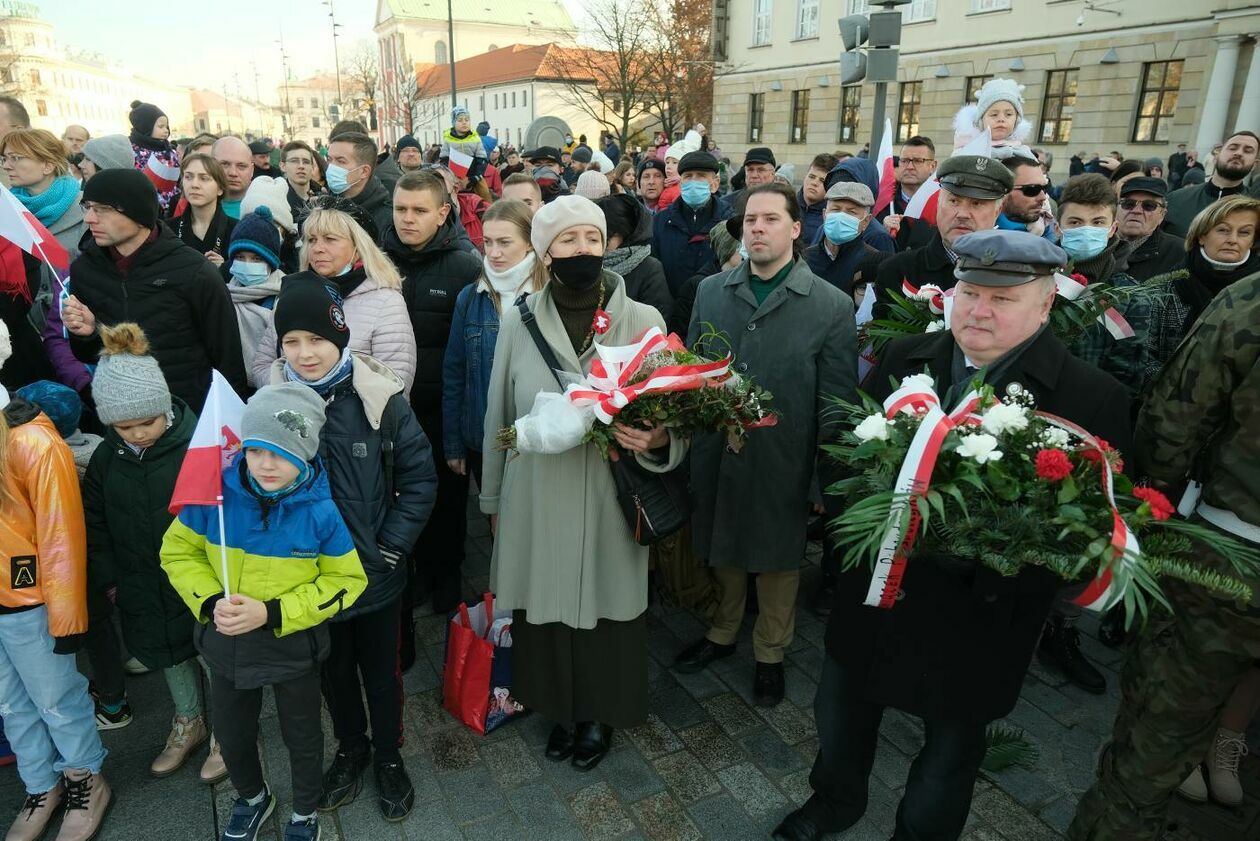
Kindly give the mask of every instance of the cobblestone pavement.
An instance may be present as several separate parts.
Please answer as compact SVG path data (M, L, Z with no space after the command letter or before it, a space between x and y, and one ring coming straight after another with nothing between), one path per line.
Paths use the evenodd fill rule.
M808 775L817 744L812 702L821 665L824 624L803 607L786 661L787 697L777 708L762 710L751 705L753 658L747 632L736 655L695 676L677 675L666 668L678 650L704 632L703 624L685 611L655 606L649 611L651 717L643 727L615 734L613 751L595 771L583 774L541 756L550 724L533 715L481 738L461 726L441 708L439 684L445 628L442 618L430 615L418 619L418 661L405 677L406 700L404 756L418 794L408 821L388 825L378 815L371 776L357 802L321 819L325 841L374 841L378 839L580 841L584 839L721 840L764 839L783 814L809 796ZM1115 708L1119 654L1097 643L1087 619L1084 649L1108 673L1109 693L1101 698L1080 692L1034 662L1021 699L1007 722L1023 729L1041 752L1035 768L985 775L977 785L966 841L1041 841L1063 837L1078 796L1092 780L1095 754L1110 728ZM234 795L228 783L211 790L195 781L203 752L171 778L153 780L146 769L166 737L172 706L161 675L151 674L128 683L136 716L132 726L103 736L111 754L105 769L117 798L99 841L213 839ZM885 717L866 818L838 838L848 841L886 841L891 835L896 806L912 758L922 741L917 719L891 711ZM1249 801L1240 811L1177 803L1167 841L1239 841L1260 839L1260 760L1247 759ZM276 816L260 837L276 841L289 807L288 763L272 708L264 712L262 743L269 779L279 799ZM473 515L465 571L470 594L487 588L490 541L482 518ZM14 768L0 769L0 825L16 812L24 796ZM810 567L803 592L816 580L816 567Z

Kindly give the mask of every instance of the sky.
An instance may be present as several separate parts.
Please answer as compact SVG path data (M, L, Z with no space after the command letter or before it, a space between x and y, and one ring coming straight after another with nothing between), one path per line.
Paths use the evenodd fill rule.
M138 14L136 0L36 0L43 18L54 25L57 40L74 48L98 53L142 75L186 85L222 90L225 83L229 94L255 98L256 89L264 102L275 102L283 74L279 40L283 37L291 78L298 79L333 69L334 64L329 7L320 0L216 0L212 3L165 7L161 13ZM377 0L333 0L340 36L337 40L343 74L358 44L365 42L375 45L373 26ZM583 16L582 0L562 0L576 23Z

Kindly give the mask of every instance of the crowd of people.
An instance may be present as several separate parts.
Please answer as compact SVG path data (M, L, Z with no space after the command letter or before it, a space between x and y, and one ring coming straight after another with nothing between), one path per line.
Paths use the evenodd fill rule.
M889 706L923 718L926 740L907 777L895 838L958 839L966 821L990 722L1011 712L1033 655L1087 692L1104 693L1107 679L1081 652L1074 599L1084 585L996 575L966 558L925 558L910 567L892 611L864 607L864 570L844 570L825 524L848 503L826 490L843 469L819 450L842 432L833 400L887 396L892 379L927 371L941 395L955 395L975 374L1111 441L1133 474L1174 490L1194 478L1203 489L1196 517L1242 540L1260 544L1260 383L1257 134L1243 129L1222 140L1206 170L1182 144L1167 163L1077 154L1065 184L1050 184L1051 154L1030 147L1019 86L994 78L959 115L949 144L914 135L900 147L890 201L868 149L819 151L798 180L769 147L750 147L734 168L702 126L631 153L610 135L517 151L457 106L441 143L426 149L407 135L383 151L360 123L337 124L326 147L207 135L175 140L159 106L132 102L129 136L33 130L21 101L0 96L0 159L8 189L72 258L68 275L1 239L0 480L0 713L27 796L6 841L35 841L62 815L57 841L90 840L128 781L105 782L101 732L130 725L127 676L161 670L175 713L151 774L174 775L209 745L197 775L206 784L229 778L237 794L222 838L251 840L277 807L256 746L262 691L272 687L293 777L286 841L318 839L320 815L355 801L370 766L383 820L405 820L416 796L402 756L402 675L415 661L414 607L449 615L466 597L462 566L471 483L494 535L491 583L499 607L512 611L514 699L554 723L544 755L588 772L608 754L613 732L647 720L649 580L689 578L708 601L706 634L676 654L675 670L695 673L732 654L754 589L752 700L770 708L783 700L807 540L824 540L822 579L808 606L829 621L815 714L820 740L807 803L784 818L774 837L796 841L844 830L864 815L882 711ZM1173 610L1126 634L1122 609L1105 617L1103 639L1131 650L1117 729L1069 833L1074 841L1156 839L1171 794L1238 804L1243 732L1260 703L1260 610L1169 588ZM629 345L651 327L675 333L697 351L733 353L735 370L771 392L779 424L751 431L739 452L716 433L690 439L665 426L615 425L616 450L649 475L689 471L693 511L680 551L643 547L626 524L605 455L589 444L555 455L505 452L496 437L543 394L589 372L600 346ZM242 454L221 471L221 507L173 504L201 416L218 411L217 382L247 400L234 444ZM1087 284L1159 287L1123 313L1135 335L1119 340L1098 326L1069 347L1046 328L1060 270ZM861 322L889 314L894 293L928 284L953 295L951 328L896 340L870 359ZM337 750L326 768L321 707L327 707Z

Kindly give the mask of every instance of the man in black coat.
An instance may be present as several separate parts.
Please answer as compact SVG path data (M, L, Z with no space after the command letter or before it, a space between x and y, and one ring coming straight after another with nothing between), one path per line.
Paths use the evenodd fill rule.
M933 284L944 290L954 287L954 266L956 258L950 247L962 235L993 228L1006 197L1014 183L1012 173L1001 162L985 156L957 155L942 162L937 172L941 188L936 214L936 233L927 245L898 254L882 263L875 278L877 297L874 307L874 318L886 317L890 303L889 290L903 293L903 284L908 284L916 289L926 284Z
M1064 582L1038 566L1007 578L967 558L936 558L912 555L892 609L864 605L872 572L863 566L842 574L826 638L827 653L814 706L821 747L810 778L815 794L776 828L774 838L815 841L827 833L843 831L863 816L882 712L891 706L924 719L926 743L913 765L896 818L895 837L940 841L958 838L964 828L980 763L984 756L986 723L1007 714L1015 705L1042 625ZM1027 232L984 231L957 240L959 280L951 320L954 329L892 341L864 385L875 399L884 400L903 377L928 370L945 407L950 408L977 373L1001 395L1031 394L1037 409L1068 419L1126 452L1132 444L1128 393L1118 381L1074 357L1046 326L1056 291L1053 272L1068 262L1065 252L1047 241Z
M383 232L392 222L391 194L374 173L377 162L377 145L368 135L356 132L347 132L337 135L330 143L328 149L328 166L325 176L329 191L336 195L341 195L354 201L372 218L378 233Z
M673 302L661 262L651 255L653 217L636 197L628 194L614 194L600 198L596 202L605 214L608 241L603 260L605 268L623 277L626 294L630 299L655 307L668 324L672 320Z
M457 474L449 467L442 451L442 367L457 296L462 288L478 279L482 262L461 247L443 177L434 172L421 170L405 173L396 186L393 201L393 224L382 234L383 249L404 276L402 289L417 340L417 371L411 394L411 405L435 451L434 461L438 472L438 494L433 513L413 552L422 589L430 592L434 611L444 615L459 602L466 523L465 509L469 488L467 473Z
M1188 167L1188 159L1185 143L1181 143L1177 144L1177 151L1171 155L1168 161L1168 166L1169 184L1174 191L1181 185L1181 181Z
M1127 274L1138 282L1185 268L1187 255L1184 240L1161 230L1167 211L1166 195L1169 189L1163 179L1151 177L1138 177L1127 180L1120 188L1118 237L1129 244L1130 250L1127 259Z
M218 369L240 395L248 394L237 318L229 293L215 267L203 255L183 244L159 219L157 195L152 183L138 170L112 169L97 173L84 188L85 219L91 235L71 267L71 280L62 313L74 356L86 364L96 364L102 347L97 326L137 322L149 339L152 354L158 362L172 394L181 399L200 415L214 369Z

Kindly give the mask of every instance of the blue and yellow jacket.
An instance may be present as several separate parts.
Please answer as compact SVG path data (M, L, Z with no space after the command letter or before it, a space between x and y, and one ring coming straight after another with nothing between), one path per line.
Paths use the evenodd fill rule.
M177 593L202 625L195 632L195 642L213 670L230 678L239 689L282 682L310 670L328 655L327 632L322 623L354 602L364 590L368 581L349 532L331 496L327 475L317 460L312 476L296 491L274 502L261 498L246 487L243 457L223 472L224 522L225 539L221 538L217 510L212 506L186 506L164 535L160 561ZM223 594L221 549L227 547L228 590L266 602L269 619L264 627L236 637L223 637L210 621L215 603Z

